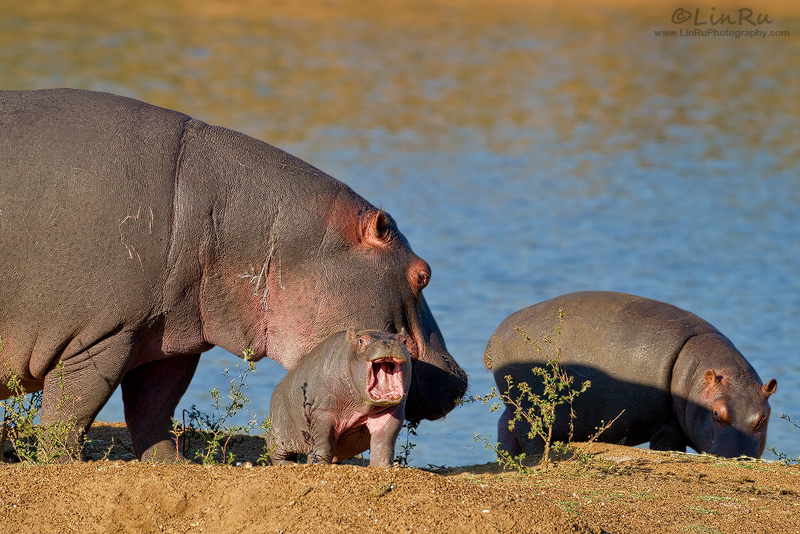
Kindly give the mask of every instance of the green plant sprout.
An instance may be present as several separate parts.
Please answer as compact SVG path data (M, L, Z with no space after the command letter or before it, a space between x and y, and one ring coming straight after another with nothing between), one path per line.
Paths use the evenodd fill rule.
M769 449L777 458L779 462L785 465L795 464L800 463L800 454L795 458L783 452L775 450L775 447L770 447ZM792 420L788 414L784 413L780 413L778 418L788 421L792 426L793 424L795 430L800 428L800 424Z
M10 378L6 384L7 389L13 394L7 399L0 401L0 405L4 409L3 426L0 436L0 459L5 460L5 446L7 442L11 444L14 454L20 462L32 464L46 464L79 461L82 455L83 443L76 443L75 422L74 416L59 417L63 414L71 414L66 408L69 401L64 391L63 374L64 362L59 362L54 369L57 374L61 394L55 408L55 420L48 423L41 423L41 408L43 391L28 393L23 386L21 378L9 369Z
M401 451L395 456L394 464L400 467L409 467L411 456L411 452L416 446L416 444L410 441L410 437L418 435L416 431L421 421L405 421L403 427L406 431L405 438L405 444L401 444Z

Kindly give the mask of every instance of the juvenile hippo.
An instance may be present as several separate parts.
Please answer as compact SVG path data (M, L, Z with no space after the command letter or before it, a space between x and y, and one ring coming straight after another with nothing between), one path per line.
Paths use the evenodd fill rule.
M595 434L598 427L613 420L624 409L622 415L597 438L604 442L634 445L650 441L651 449L685 451L687 445L695 450L725 457L749 456L760 457L765 447L770 407L767 399L776 391L777 382L773 379L763 386L757 373L730 341L711 325L697 316L669 304L627 294L611 292L579 292L560 296L516 312L502 322L489 341L484 358L486 366L493 371L499 392L507 389L506 375L511 375L514 385L524 381L541 388L541 379L531 374L531 367L544 365L554 355L541 340L542 355L517 331L517 327L535 341L547 336L563 351L559 362L578 383L590 379L592 387L577 397L573 406L576 415L573 440L586 440ZM527 439L527 428L519 426L512 432L507 428L511 413L507 407L498 424L499 441L503 449L513 454L539 454L544 446L541 441ZM557 416L553 439L562 442L569 438L569 415L565 407ZM564 310L560 336L555 333L559 320L559 310Z
M390 334L372 330L356 331L352 327L325 340L277 385L272 396L270 408L271 431L270 436L271 456L275 463L293 463L298 453L308 454L308 463L330 463L346 460L370 448L370 466L390 467L394 459L395 444L404 421L405 403L411 376L411 361L407 350L405 332Z
M76 431L72 438L75 447L113 391L121 384L126 420L137 456L175 458L170 434L172 413L190 382L201 354L216 344L238 355L253 348L255 360L269 356L290 370L323 339L352 325L398 332L405 328L414 372L405 414L412 420L442 418L466 391L467 377L451 356L422 293L432 274L427 263L414 254L390 215L376 208L339 181L283 151L242 134L128 98L85 90L0 91L0 334L4 347L0 355L0 398L8 397L7 380L12 373L20 376L28 392L43 389L43 421L75 419ZM69 409L57 414L62 382Z

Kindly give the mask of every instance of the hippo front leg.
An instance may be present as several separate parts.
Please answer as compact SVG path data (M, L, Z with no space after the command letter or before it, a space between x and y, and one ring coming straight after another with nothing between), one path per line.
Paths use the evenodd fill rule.
M271 452L270 457L271 463L274 465L295 465L297 462L297 453L289 451L282 447L278 446Z
M405 406L402 404L391 409L369 418L366 425L370 434L370 467L392 467L395 457L396 442L402 428L405 415Z
M688 443L686 436L677 420L673 420L669 423L661 426L656 429L650 439L649 447L653 450L666 451L673 451L686 452L686 447Z
M182 459L178 453L172 431L172 417L180 399L186 391L198 364L200 355L195 354L174 357L153 361L135 368L128 372L122 381L122 392L126 423L131 435L135 454L141 459L151 461L165 461Z

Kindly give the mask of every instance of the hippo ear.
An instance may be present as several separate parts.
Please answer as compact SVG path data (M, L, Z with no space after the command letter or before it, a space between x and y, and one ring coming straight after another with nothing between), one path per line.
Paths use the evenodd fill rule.
M765 385L761 389L767 399L776 392L777 386L777 381L773 378Z
M366 244L378 247L384 247L390 243L393 237L393 232L392 230L393 222L390 216L381 209L371 213L366 217L365 226L363 234L363 239Z
M349 327L347 331L346 336L347 340L351 345L355 345L356 335L355 330L353 327Z
M707 369L704 374L704 383L706 388L713 388L717 386L721 381L721 377L717 375L713 369Z

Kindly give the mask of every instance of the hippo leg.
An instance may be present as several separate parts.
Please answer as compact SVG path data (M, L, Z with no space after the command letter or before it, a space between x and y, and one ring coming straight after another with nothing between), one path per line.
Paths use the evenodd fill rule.
M53 434L50 439L45 440L48 445L61 446L59 442L65 439L65 447L76 455L82 448L84 437L97 415L119 384L117 377L121 376L127 363L131 348L131 334L117 334L106 338L88 348L81 353L67 359L47 372L44 381L41 414L41 420L45 428L50 427ZM57 422L69 422L74 424L66 438L60 434Z
M308 464L330 464L333 462L336 443L333 438L333 425L323 424L316 422L312 425L311 432L311 448L306 459Z
M279 447L276 447L271 453L270 458L273 465L293 465L297 463L297 453L287 452L286 450Z
M501 416L498 423L498 440L500 444L500 449L508 453L513 457L520 455L523 451L517 436L517 432L519 431L519 421L515 430L509 430L509 422L511 421L512 415L510 408L506 407Z
M370 433L370 467L392 467L395 457L395 450L396 442L402 428L405 415L405 404L403 403L394 408L373 417L368 420L366 425Z
M171 431L174 411L190 383L200 358L199 353L153 361L135 368L128 372L122 381L122 392L126 423L131 435L135 453L140 459L157 461L174 460L179 457Z
M370 448L370 433L366 425L361 425L354 428L347 430L338 437L336 444L334 463L338 463L343 459L351 458L360 454Z
M280 456L273 454L271 458L272 462L272 465L295 465L297 462L297 454L292 453L285 456Z
M268 433L266 439L269 446L269 457L272 465L295 465L298 461L298 454L290 450L278 439L274 435L274 429L271 429Z
M674 420L669 423L658 427L650 438L649 448L653 450L686 452L687 439L678 421Z

